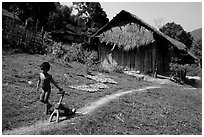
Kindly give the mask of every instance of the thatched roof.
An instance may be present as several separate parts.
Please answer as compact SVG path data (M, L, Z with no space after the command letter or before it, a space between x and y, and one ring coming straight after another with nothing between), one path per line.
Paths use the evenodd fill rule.
M180 51L188 53L188 50L186 46L182 43L176 40L169 37L150 25L146 23L141 19L134 15L124 10L123 10L118 14L109 22L95 33L92 37L99 37L100 42L104 42L109 43L113 45L117 45L120 49L122 46L124 50L128 50L136 48L142 46L147 45L152 42L159 38L159 39L163 40L172 45ZM192 56L193 58L196 56Z
M92 37L99 37L101 41L101 42L105 42L110 43L108 42L115 44L122 43L118 39L110 40L116 37L115 34L117 35L121 35L121 36L125 34L130 36L132 35L133 36L132 38L128 37L129 38L125 40L123 44L124 47L129 45L129 42L126 42L134 39L135 39L134 35L135 36L139 33L147 32L143 35L139 35L140 39L143 39L143 42L137 42L138 46L144 45L145 43L148 44L151 42L152 42L156 39L153 36L153 34L165 40L176 47L181 50L185 50L187 49L185 45L165 35L161 32L156 29L143 21L143 20L132 14L124 10L123 10L118 14L108 23L103 27L96 32ZM127 32L120 31L120 32L115 29L116 27L120 27L119 28L128 24L130 24L131 23L135 23L135 25L139 30L136 34L132 34L135 32L125 31ZM104 35L104 34L108 34L109 36L109 37ZM144 35L147 38L143 38ZM124 34L122 34L123 32Z
M143 27L141 27L138 25L134 23L130 23L132 24L126 24L125 26L121 27L114 27L109 30L105 31L104 33L100 34L99 39L102 42L109 43L115 45L116 45L120 48L123 48L124 50L128 50L136 48L138 48L141 46L147 45L155 41L153 35L151 31L149 31Z

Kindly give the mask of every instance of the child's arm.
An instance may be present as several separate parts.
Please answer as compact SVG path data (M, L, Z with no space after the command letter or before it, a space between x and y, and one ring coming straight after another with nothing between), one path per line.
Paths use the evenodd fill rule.
M63 89L59 87L57 83L56 83L52 77L51 76L51 81L55 86L56 87L60 90L58 91L62 91Z

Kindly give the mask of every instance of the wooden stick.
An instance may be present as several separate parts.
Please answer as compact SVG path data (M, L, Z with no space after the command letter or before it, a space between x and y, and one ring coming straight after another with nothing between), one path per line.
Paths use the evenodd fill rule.
M118 119L124 123L124 119L123 121L118 115L115 115Z
M73 124L74 129L81 135L82 135L81 131L80 133L78 129L77 130Z

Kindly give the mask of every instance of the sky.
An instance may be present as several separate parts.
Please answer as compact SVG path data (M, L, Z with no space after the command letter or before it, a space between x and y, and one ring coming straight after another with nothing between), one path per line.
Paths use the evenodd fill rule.
M135 15L150 25L155 27L158 28L156 24L165 24L169 22L175 22L176 24L180 24L183 28L184 30L189 32L202 27L202 2L132 2L134 1L126 2L107 2L99 1L101 5L101 6L106 13L110 21L117 14L122 10L125 10ZM69 5L71 4L69 3L65 3ZM160 23L155 23L155 22L159 22Z

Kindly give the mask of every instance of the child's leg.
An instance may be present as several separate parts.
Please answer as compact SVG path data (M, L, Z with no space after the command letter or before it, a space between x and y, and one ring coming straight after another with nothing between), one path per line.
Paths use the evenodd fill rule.
M50 92L45 92L44 98L44 102L47 104L49 104L49 100Z
M52 106L49 102L49 100L50 92L45 92L44 100L46 104L46 112L44 113L49 114L49 111Z
M50 89L49 91L46 91L42 89L42 92L40 96L40 101L45 104L46 104L45 113L46 114L50 113L49 112L49 108L50 109L52 105L50 104L48 100L49 100L50 93Z
M46 103L44 97L45 99L45 93L46 93L43 89L42 92L40 95L40 100L42 103Z

